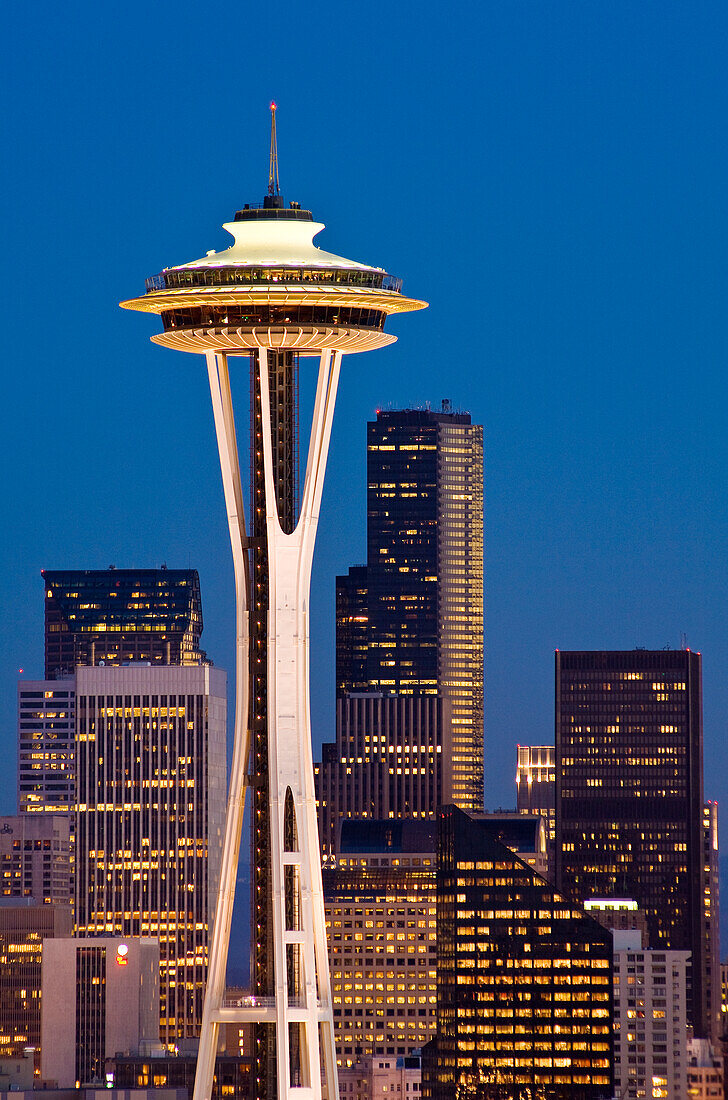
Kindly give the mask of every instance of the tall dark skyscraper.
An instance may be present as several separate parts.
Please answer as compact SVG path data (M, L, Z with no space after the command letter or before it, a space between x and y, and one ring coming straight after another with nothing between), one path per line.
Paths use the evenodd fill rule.
M632 651L620 652L556 652L556 838L557 884L571 899L633 897L647 916L649 947L692 951L689 1017L697 1035L709 1035L709 972L718 964L707 957L703 889L703 809L701 657L692 651Z
M470 414L451 412L447 401L440 412L421 410L379 411L367 431L367 564L337 579L337 694L366 690L396 695L438 694L448 701L452 728L452 801L466 810L481 810L483 795L483 458L482 427L471 423Z
M42 571L46 591L45 608L45 675L48 680L62 672L73 673L78 665L120 665L137 661L167 665L197 665L205 662L205 655L198 647L203 626L199 579L197 570L148 569L136 570L110 568L106 570L86 570Z

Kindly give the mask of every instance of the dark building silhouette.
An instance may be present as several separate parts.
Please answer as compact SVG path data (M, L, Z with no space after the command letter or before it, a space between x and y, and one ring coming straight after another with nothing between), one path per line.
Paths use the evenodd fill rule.
M710 1035L709 982L718 966L708 954L703 897L703 809L701 656L689 651L556 652L556 882L570 899L632 897L646 913L649 948L691 951L692 957L688 1018L697 1035Z
M337 741L335 745L324 743L321 764L316 767L316 779L320 845L325 865L330 864L338 849L338 831L347 819L434 818L438 807L453 798L451 728L448 702L437 695L388 695L370 693L345 695L337 700Z
M560 894L528 864L495 837L503 834L503 821L482 816L474 817L448 806L439 815L437 886L437 943L438 979L436 1040L426 1046L423 1059L423 1095L428 1100L531 1100L536 1096L549 1100L595 1100L612 1096L612 1016L611 933Z
M369 687L367 670L368 652L368 611L367 566L351 566L346 575L336 576L336 675L337 697L349 692L365 692Z
M45 678L50 679L62 673L73 673L78 665L120 665L138 661L167 665L191 665L206 663L206 656L198 647L203 626L199 578L197 570L149 569L136 570L111 568L107 570L86 570L42 571L45 587Z

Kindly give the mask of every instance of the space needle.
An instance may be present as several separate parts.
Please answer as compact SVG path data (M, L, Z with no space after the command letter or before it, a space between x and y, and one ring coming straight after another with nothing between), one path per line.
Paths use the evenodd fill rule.
M236 599L236 676L234 744L220 878L210 951L193 1100L211 1100L219 1026L230 1021L255 1023L254 1089L259 1100L338 1100L333 1014L317 825L309 699L309 601L312 560L342 355L385 347L397 338L383 331L388 315L422 309L427 303L402 295L401 281L379 269L320 250L312 241L325 227L295 202L286 205L279 189L275 104L271 104L271 136L268 189L262 204L246 204L225 227L235 241L228 249L164 270L146 281L146 294L121 302L122 307L160 315L163 332L150 338L158 345L206 356L234 567ZM253 800L253 996L226 1004L225 978L246 791L250 786ZM249 358L251 414L251 531L247 528L230 378L242 355ZM298 495L298 384L300 359L318 358L318 375L302 492Z

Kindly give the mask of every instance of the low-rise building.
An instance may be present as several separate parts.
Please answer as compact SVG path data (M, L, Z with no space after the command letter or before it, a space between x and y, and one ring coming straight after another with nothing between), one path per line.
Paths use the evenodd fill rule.
M407 1056L391 1057L376 1055L370 1056L350 1067L342 1067L339 1072L339 1089L341 1100L395 1100L420 1100L421 1090L421 1059L418 1052Z
M26 1048L33 1047L36 1073L40 1073L41 1046L41 990L43 954L52 937L70 937L73 925L71 905L40 905L32 898L22 899L0 898L0 1058L16 1059L23 1058Z
M613 934L614 950L614 1057L615 1095L618 1100L646 1097L680 1100L687 1095L687 974L689 951L643 950L640 930L615 930Z
M717 1100L724 1096L724 1058L716 1052L711 1042L706 1039L692 1039L688 1042L687 1085L687 1097L691 1100Z
M43 1080L62 1088L71 1088L105 1081L105 1061L119 1050L138 1049L141 1043L159 1044L159 945L156 940L112 937L93 938L46 940L43 946L42 977L42 1046L41 1069Z

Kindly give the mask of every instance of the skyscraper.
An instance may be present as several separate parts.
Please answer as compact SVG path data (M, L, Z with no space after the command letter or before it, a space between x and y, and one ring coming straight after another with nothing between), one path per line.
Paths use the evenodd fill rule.
M56 680L23 680L18 683L18 809L20 813L71 813L74 804L75 762L75 681L72 676Z
M648 946L655 949L689 950L692 955L688 1019L699 1035L709 1035L705 917L703 901L703 801L701 655L689 651L637 650L622 652L556 652L556 836L557 885L571 899L633 897L647 916Z
M482 809L483 791L483 460L482 427L472 424L470 414L452 412L447 401L441 411L421 410L380 411L367 428L367 563L337 578L337 745L353 739L347 724L353 710L366 704L343 701L362 692L379 694L393 713L398 709L394 699L436 695L446 704L439 734L444 762L422 757L418 762L420 779L436 763L440 769L436 800L417 806L433 815L440 803L451 802L471 812ZM377 817L381 809L348 796L346 770L329 782L345 791L340 803L344 811ZM418 729L399 728L400 754L419 741ZM409 812L403 804L395 813Z
M547 881L495 837L502 831L498 818L472 817L453 807L446 807L440 812L437 878L437 949L438 965L437 1038L425 1048L423 1060L423 1089L426 1100L455 1100L459 1097L526 1100L538 1095L552 1100L585 1100L611 1097L612 935L576 906L568 903Z
M20 1057L27 1046L35 1048L35 1070L40 1071L41 1007L41 975L43 942L54 937L71 937L73 920L70 904L37 904L33 898L20 899L4 898L0 901L0 1057Z
M122 664L138 661L167 665L195 665L205 661L205 655L198 647L203 626L199 579L197 570L148 569L134 570L112 568L105 570L86 570L42 571L46 589L45 610L45 677L49 679L61 673L72 673L77 665Z
M218 886L225 807L226 673L208 666L176 667L133 665L126 667L78 667L76 674L76 693L75 924L77 936L125 936L158 938L160 946L160 1037L164 1044L199 1034L214 900Z
M330 863L338 848L338 830L348 818L434 818L438 806L452 799L451 730L448 700L436 695L391 695L371 693L344 695L337 700L337 741L335 747L324 743L322 760L316 771L320 842L324 863Z
M72 895L70 844L70 814L29 814L0 817L0 895L6 898L33 898L37 904L70 904Z

